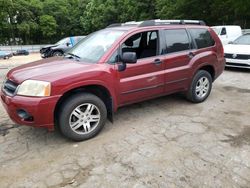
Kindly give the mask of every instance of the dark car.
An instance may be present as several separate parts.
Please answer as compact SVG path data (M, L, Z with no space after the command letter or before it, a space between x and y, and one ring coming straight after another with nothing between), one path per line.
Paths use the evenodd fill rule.
M209 27L205 26L204 22L196 21L150 20L150 21L126 23L112 26L89 35L75 46L63 57L48 58L15 68L8 72L2 88L1 97L3 104L11 119L18 124L39 127L44 127L54 131L55 125L68 138L79 141L89 139L97 135L102 129L107 118L112 121L114 113L123 106L178 92L182 92L186 94L187 99L194 103L200 103L206 100L210 94L213 82L222 74L225 64L224 52L222 44L216 33Z
M40 51L42 58L46 58L54 56L60 56L64 55L64 53L70 49L75 45L82 39L86 37L84 36L76 36L72 37L68 37L61 40L56 43L56 44L44 46Z
M22 55L29 55L29 51L25 50L18 50L12 54L15 56Z
M14 55L10 52L2 51L0 51L0 60L1 58L4 59L8 59L12 57Z

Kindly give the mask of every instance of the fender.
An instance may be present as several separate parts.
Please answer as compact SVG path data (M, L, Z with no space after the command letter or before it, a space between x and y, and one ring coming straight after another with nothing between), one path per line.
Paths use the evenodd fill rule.
M63 93L62 96L66 93L70 91L75 89L84 87L96 85L94 86L100 86L104 87L108 91L112 98L113 106L113 110L116 111L118 107L116 94L115 93L114 87L112 87L105 82L100 80L88 80L86 81L82 81L78 82L68 85L67 86L60 89L60 92Z
M190 78L194 78L193 77L198 70L205 66L209 66L208 65L213 67L214 71L216 71L216 70L217 56L215 52L211 51L205 51L200 53L199 53L195 56L194 56L190 62L189 67L192 72L191 73L192 77ZM208 63L210 62L215 62L213 63Z

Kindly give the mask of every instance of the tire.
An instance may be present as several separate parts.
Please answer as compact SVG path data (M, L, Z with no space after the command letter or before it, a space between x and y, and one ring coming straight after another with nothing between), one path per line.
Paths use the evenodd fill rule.
M101 99L94 95L89 93L80 93L71 96L67 99L63 103L60 107L60 110L57 118L59 125L60 130L63 135L72 140L77 141L81 141L89 139L94 137L101 131L105 124L107 117L107 111L106 107L104 103Z
M54 53L53 51L53 56L63 56L63 53L60 51L55 51Z
M191 85L188 91L186 96L188 100L194 103L200 103L206 100L210 94L211 93L212 85L212 78L210 73L204 70L199 70L195 75L193 78Z

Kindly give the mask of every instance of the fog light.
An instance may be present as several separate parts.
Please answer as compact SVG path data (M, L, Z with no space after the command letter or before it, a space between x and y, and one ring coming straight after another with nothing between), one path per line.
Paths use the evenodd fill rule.
M22 119L26 121L33 121L34 120L33 115L32 117L29 113L22 109L18 109L20 110L17 110L17 115Z

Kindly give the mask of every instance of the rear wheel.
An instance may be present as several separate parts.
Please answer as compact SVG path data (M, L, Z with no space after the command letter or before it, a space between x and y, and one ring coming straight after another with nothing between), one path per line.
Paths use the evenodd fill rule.
M192 81L192 83L190 87L188 92L187 93L187 99L195 103L199 103L202 102L206 100L210 94L212 87L212 78L210 73L204 70L199 70L195 75Z
M96 96L92 94L86 93L78 94L74 95L69 98L62 104L61 109L59 113L58 120L60 129L63 135L73 140L77 141L81 141L89 139L97 135L101 131L104 126L107 116L107 110L105 105L101 99Z

